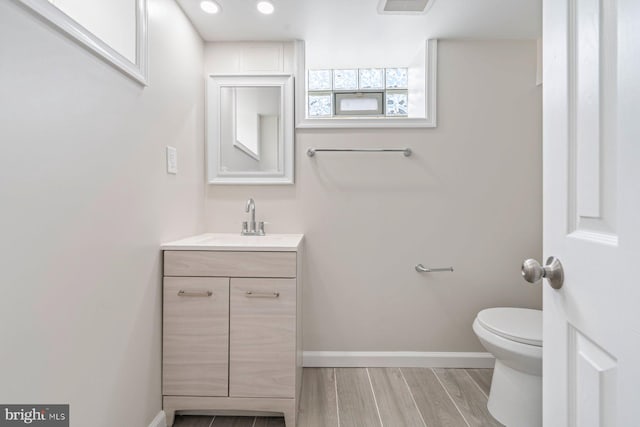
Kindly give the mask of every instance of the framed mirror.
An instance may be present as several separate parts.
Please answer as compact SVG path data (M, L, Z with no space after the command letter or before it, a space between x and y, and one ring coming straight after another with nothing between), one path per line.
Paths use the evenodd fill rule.
M293 77L289 75L210 75L208 79L207 126L207 144L208 182L214 184L293 184L294 154Z
M147 0L112 0L99 2L78 0L15 0L20 4L41 17L54 27L129 77L143 85L147 86Z

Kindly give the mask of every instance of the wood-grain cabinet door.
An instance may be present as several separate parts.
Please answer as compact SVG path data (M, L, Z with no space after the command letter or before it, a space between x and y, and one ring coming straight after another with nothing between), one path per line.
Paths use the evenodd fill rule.
M296 279L232 279L230 287L230 362L229 395L233 397L272 397L293 398L295 385L295 338L296 316Z
M201 396L228 396L228 356L229 322L229 278L182 277L164 277L163 322L163 395Z

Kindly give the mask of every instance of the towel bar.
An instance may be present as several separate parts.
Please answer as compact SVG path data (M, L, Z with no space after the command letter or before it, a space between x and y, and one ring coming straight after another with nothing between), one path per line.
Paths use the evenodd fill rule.
M387 152L402 152L406 158L412 155L412 151L410 148L394 149L387 149L383 148L379 149L351 149L347 148L343 149L327 148L309 148L307 151L307 155L310 157L314 157L317 152L374 152L378 153Z

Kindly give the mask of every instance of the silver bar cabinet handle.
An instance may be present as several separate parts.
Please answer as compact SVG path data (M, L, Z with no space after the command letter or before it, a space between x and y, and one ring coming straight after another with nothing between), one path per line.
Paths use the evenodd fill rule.
M437 268L427 268L422 265L423 264L419 264L415 266L416 271L421 272L452 272L454 271L453 267Z
M212 291L190 291L180 290L177 295L183 297L210 297L213 295Z
M279 292L258 292L258 293L251 291L246 291L244 296L251 298L277 298L281 295L280 294Z

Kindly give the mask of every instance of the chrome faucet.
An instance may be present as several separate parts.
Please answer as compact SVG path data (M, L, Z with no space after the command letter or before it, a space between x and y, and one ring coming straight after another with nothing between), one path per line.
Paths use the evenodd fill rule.
M245 211L250 214L250 221L243 221L242 226L242 235L258 236L265 236L264 225L264 221L260 221L258 224L258 227L256 227L255 212L255 203L253 198L249 198L246 204Z
M255 212L255 203L252 197L247 201L245 210L246 212L251 214L251 220L249 224L249 232L251 233L255 233L256 229Z

